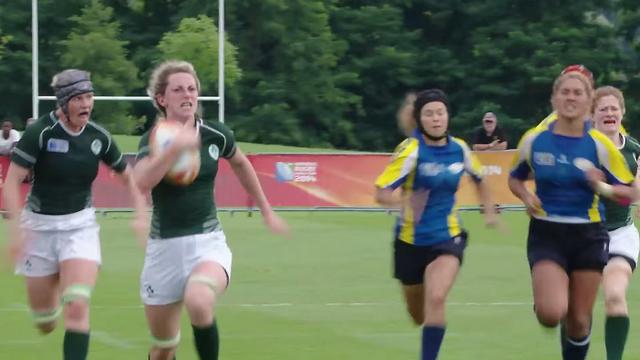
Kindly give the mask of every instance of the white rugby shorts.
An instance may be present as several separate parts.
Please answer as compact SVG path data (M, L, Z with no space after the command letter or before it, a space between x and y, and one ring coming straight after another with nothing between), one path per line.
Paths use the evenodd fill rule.
M32 277L37 277L51 275L59 272L59 264L63 261L70 259L82 259L91 260L101 264L101 253L99 235L100 228L96 221L94 208L87 208L75 213L63 215L47 215L34 213L27 210L23 211L21 218L21 227L25 237L25 253L22 259L16 266L16 274Z
M226 242L226 238L222 229L214 232L163 239L152 239L148 241L141 279L140 295L144 304L151 305L164 305L174 303L182 300L188 278L195 267L202 262L211 261L220 264L226 272L230 280L231 274L232 254Z

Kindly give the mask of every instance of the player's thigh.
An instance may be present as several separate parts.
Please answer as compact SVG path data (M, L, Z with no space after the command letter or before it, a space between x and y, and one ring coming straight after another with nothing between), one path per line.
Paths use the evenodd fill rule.
M614 293L623 292L627 289L633 270L627 259L616 256L610 259L603 271L603 287L605 294L613 292Z
M31 309L35 311L49 311L57 307L59 302L59 278L58 274L52 274L52 275L33 277L27 276L25 279L27 294L27 298Z
M403 296L407 306L408 310L412 312L422 312L424 308L424 284L416 284L414 285L403 285L402 288Z
M533 295L535 305L538 310L545 310L565 312L568 306L569 288L569 278L564 268L555 262L550 260L542 260L535 263L531 270Z
M99 265L95 260L81 259L70 259L60 262L60 279L62 291L65 291L66 288L72 285L84 285L93 288L96 282L98 274Z
M215 298L221 296L225 291L229 282L229 278L225 269L222 265L214 261L206 260L197 264L192 271L187 282L185 292L185 298L190 297L203 297L213 295Z
M576 314L591 314L592 309L595 302L600 284L602 279L602 275L600 272L593 270L572 271L570 278L570 283L569 312Z
M94 222L87 224L89 225L72 230L60 234L59 245L59 251L61 283L63 291L70 285L85 285L92 288L95 284L101 259L101 255L99 235L99 226Z
M150 332L153 337L160 340L172 339L179 335L180 329L180 318L182 306L182 302L176 302L176 303L161 305L145 305L145 315Z
M452 287L460 268L460 261L457 256L450 254L446 254L439 256L426 267L425 272L425 291L427 302L434 301L438 302L444 300Z

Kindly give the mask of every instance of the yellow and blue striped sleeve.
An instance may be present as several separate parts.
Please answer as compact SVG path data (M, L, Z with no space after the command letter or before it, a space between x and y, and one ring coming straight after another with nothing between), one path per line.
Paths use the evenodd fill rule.
M479 182L482 180L482 164L479 160L471 150L464 140L454 137L453 140L462 148L464 161L464 170L471 176L474 181Z
M598 160L601 166L606 173L608 182L616 184L630 184L635 179L629 167L623 156L612 141L604 134L594 129L590 129L589 134L594 141L597 150Z
M535 128L535 129L540 130L544 130L548 129L549 125L555 121L557 120L557 115L555 111L551 113L540 122Z
M418 140L414 138L407 139L397 147L391 161L384 170L381 175L379 175L375 182L375 186L379 188L388 188L395 189L404 183L407 177L416 167L418 152Z
M531 150L533 142L538 135L547 130L545 127L538 126L529 130L524 134L519 142L516 153L511 166L510 176L521 180L525 180L529 178L529 174L533 171L531 164Z

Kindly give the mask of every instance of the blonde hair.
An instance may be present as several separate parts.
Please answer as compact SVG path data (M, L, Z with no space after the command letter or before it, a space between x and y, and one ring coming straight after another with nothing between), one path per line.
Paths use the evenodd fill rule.
M413 109L416 97L416 92L408 92L405 96L401 104L396 113L396 119L398 126L405 136L409 136L414 129L416 128L416 124L413 115Z
M590 98L593 98L594 90L591 81L587 77L580 73L574 72L567 72L569 73L562 74L556 78L553 85L553 89L552 96L554 96L564 81L572 78L577 79L583 84L586 90L587 94Z
M596 111L597 104L600 99L607 96L611 96L615 97L618 101L621 110L624 115L625 111L625 103L623 93L618 88L611 86L602 86L595 90L594 100L593 101L592 112Z
M159 64L155 69L154 69L150 78L147 93L152 99L154 107L166 117L166 111L164 107L158 103L156 96L164 94L168 85L168 77L177 73L187 73L193 76L196 83L197 92L200 93L200 83L195 70L192 64L188 62L179 60L169 60Z

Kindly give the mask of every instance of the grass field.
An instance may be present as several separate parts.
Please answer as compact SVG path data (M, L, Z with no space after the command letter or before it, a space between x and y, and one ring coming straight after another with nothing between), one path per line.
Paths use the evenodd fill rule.
M398 284L391 278L391 250L390 233L393 217L384 213L304 213L283 213L294 229L293 239L277 238L266 233L259 216L247 217L246 213L222 213L221 217L234 257L232 284L218 308L222 359L303 359L378 360L418 358L420 331L411 324L402 304ZM509 226L510 235L483 229L479 214L464 213L462 217L471 235L463 269L450 297L447 310L448 327L440 359L523 360L559 359L559 342L555 332L543 330L536 322L532 313L528 268L525 258L525 232L527 220L524 213L505 213L503 219ZM110 214L99 218L102 228L103 266L92 303L92 330L90 359L146 359L148 336L138 294L138 281L144 253L137 247L127 226L127 214ZM60 358L63 331L59 329L43 338L32 328L26 308L22 280L4 270L0 275L0 359L36 360ZM640 359L640 289L637 276L632 283L629 298L632 315L632 326L625 359ZM604 359L602 300L598 300L589 360ZM195 359L190 328L185 314L178 360Z
M312 148L289 146L282 145L262 144L238 142L238 146L246 153L283 153L316 152L338 152L342 150L323 148ZM122 152L137 152L139 140L139 136L121 135L114 135L115 140Z

